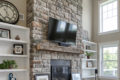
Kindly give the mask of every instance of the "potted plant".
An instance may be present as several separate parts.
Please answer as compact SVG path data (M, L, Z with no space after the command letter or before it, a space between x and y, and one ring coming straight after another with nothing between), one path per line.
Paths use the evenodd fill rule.
M16 64L15 60L3 60L3 63L0 64L0 69L12 69L17 68L17 64Z
M90 55L91 56L95 53L90 52L86 52L85 54L87 57L87 59L90 59Z
M17 65L15 61L13 60L11 60L10 63L10 68L17 68Z

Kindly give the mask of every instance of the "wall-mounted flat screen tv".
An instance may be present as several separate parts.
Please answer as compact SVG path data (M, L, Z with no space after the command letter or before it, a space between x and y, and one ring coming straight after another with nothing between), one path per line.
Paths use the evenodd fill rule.
M48 40L54 41L55 42L67 44L75 45L76 41L76 38L77 26L73 24L68 23L65 21L55 19L50 17L49 19L48 32Z

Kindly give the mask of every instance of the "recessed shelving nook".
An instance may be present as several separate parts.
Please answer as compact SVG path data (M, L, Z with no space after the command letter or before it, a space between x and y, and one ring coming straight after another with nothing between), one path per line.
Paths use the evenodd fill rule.
M87 41L83 40L84 48L84 53L88 52L89 53L93 53L92 57L91 55L89 59L87 58L82 58L81 62L82 60L82 68L81 66L82 70L81 68L82 72L82 79L86 80L84 79L90 79L95 78L95 69L97 69L97 53L96 55L97 51L97 44L93 42L89 41Z
M30 31L29 28L21 26L9 24L1 22L0 23L0 29L6 29L10 31L10 38L3 38L2 35L7 35L0 32L0 65L3 61L4 60L14 60L16 62L17 66L17 68L4 69L0 69L0 80L8 80L8 77L9 73L13 73L14 77L18 80L29 80L29 65L30 67L29 62L29 51L30 47L29 49L30 45L29 47L30 41L30 33L29 35ZM12 45L17 44L23 45L23 54L13 54L14 46ZM15 39L17 35L19 36L20 40L17 40Z

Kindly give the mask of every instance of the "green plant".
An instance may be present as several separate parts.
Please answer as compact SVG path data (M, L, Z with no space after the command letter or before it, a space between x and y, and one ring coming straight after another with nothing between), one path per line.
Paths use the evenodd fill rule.
M90 52L86 52L85 55L88 57L92 56L94 53Z
M15 61L13 60L12 59L10 63L12 67L13 68L17 68L18 67Z
M0 69L6 69L17 68L17 64L16 64L15 60L3 60L3 62L4 63L0 64Z

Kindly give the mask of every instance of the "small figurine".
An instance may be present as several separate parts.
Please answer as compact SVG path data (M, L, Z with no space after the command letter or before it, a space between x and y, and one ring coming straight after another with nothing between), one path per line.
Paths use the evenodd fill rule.
M20 38L18 34L15 38L15 40L20 40Z
M9 80L12 80L13 74L11 73L9 73Z
M13 77L11 80L15 80L17 79Z
M13 77L13 73L9 73L9 80L15 80L17 79Z

